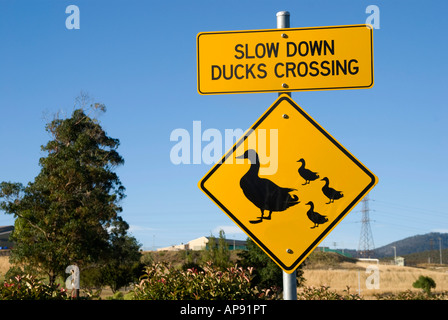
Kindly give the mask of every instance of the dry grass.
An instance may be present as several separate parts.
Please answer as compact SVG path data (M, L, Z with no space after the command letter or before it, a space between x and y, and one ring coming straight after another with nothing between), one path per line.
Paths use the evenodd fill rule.
M389 265L378 265L379 271L379 289L368 289L366 286L366 280L371 273L366 273L366 267L370 264L357 262L356 264L347 264L337 269L328 270L320 269L304 269L304 276L306 280L305 285L318 287L323 285L329 286L331 290L341 293L349 286L352 293L358 293L361 289L361 295L366 299L374 298L374 294L394 293L403 292L408 290L415 291L419 290L412 287L413 282L415 282L420 275L429 276L436 282L436 288L434 292L448 291L448 273L447 269L434 270L409 267L404 267Z
M9 270L10 266L9 260L9 256L0 256L0 279L2 279L6 272Z

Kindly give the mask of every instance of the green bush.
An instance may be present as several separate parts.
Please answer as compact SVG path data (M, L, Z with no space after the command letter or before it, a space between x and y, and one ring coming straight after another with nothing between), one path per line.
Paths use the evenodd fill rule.
M422 289L428 296L430 293L431 289L436 287L436 283L435 282L432 278L425 276L421 276L413 283L413 287L415 288L419 288Z
M121 292L115 292L113 296L111 297L106 298L109 300L124 300L124 294Z
M4 281L0 286L0 300L60 300L69 299L70 295L65 289L59 288L59 285L48 285L44 283L36 277L31 275L15 275L17 276Z
M139 284L134 287L133 292L134 299L139 300L219 300L262 299L272 299L276 294L276 291L267 289L261 290L251 284L252 272L251 267L245 270L240 267L230 267L223 271L209 262L202 267L203 271L199 271L193 268L185 270L175 269L171 265L164 263L158 263L147 266Z

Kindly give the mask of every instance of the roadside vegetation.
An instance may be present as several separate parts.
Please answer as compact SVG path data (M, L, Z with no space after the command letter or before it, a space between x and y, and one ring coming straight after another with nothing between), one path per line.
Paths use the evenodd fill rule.
M226 236L222 232L219 238L211 238L213 246L201 251L167 251L157 252L153 251L141 253L138 272L129 277L130 281L121 287L114 290L108 285L92 282L92 278L81 273L81 294L77 299L95 300L100 299L129 300L245 300L262 299L271 300L282 299L281 284L281 271L258 247L249 240L249 247L247 251L230 251L218 243ZM418 272L422 274L430 272L426 269L417 269L411 274L396 267L396 271L390 266L383 270L391 274L383 275L382 282L390 281L407 283L408 289L404 285L402 291L374 291L367 296L366 290L359 294L356 286L342 285L350 282L347 276L359 274L363 268L352 259L347 259L335 253L314 252L297 271L298 300L448 300L448 291L434 291L438 284L433 278L437 273L433 270L430 276L417 276ZM65 289L63 277L54 284L49 284L47 279L11 271L16 269L12 267L8 273L0 275L0 300L13 299L53 300L73 299L70 290ZM334 282L328 286L328 279L339 278L340 283ZM392 276L391 270L400 276Z
M10 239L14 244L9 256L8 269L4 268L4 257L0 257L0 300L132 299L137 300L204 299L208 300L221 299L282 299L282 271L256 244L248 239L247 250L239 251L230 251L225 241L225 234L221 231L218 237L211 237L207 249L200 251L162 252L141 252L139 242L128 233L129 226L120 215L122 211L121 200L125 198L125 189L114 170L125 162L118 152L119 140L108 136L94 115L107 111L103 104L93 102L87 95L81 94L70 117L62 118L57 115L45 126L51 140L41 148L44 155L39 162L41 170L34 180L25 185L21 183L6 181L0 182L0 210L15 217L14 230ZM297 270L298 299L315 300L362 300L362 296L347 285L340 291L324 283L313 285L308 281L319 277L308 277L310 271L319 271L319 266L336 268L342 264L354 264L354 260L348 260L339 256L315 252ZM416 290L390 294L378 293L376 299L447 299L447 292L433 292L437 281L425 275L414 282ZM80 270L79 290L76 283L76 272L71 274L66 270ZM110 291L112 295L104 295L105 288ZM336 278L330 274L329 280Z

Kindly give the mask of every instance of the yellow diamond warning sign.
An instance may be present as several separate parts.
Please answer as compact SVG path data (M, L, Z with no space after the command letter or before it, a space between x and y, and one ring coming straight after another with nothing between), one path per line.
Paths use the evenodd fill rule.
M205 94L244 93L267 92L284 92L310 90L346 89L369 88L374 85L373 68L373 30L371 26L366 24L325 27L297 28L218 32L205 32L197 34L197 63L198 93Z
M215 164L199 183L199 187L255 242L286 272L292 272L378 182L376 176L371 172L288 96L285 94L280 96L243 136L224 156L220 162Z

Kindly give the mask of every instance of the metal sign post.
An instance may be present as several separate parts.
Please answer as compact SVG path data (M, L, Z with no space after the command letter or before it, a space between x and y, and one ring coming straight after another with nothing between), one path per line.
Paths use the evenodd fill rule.
M283 276L283 300L297 300L297 290L296 271L292 272L293 273L288 273L282 270ZM279 29L286 28L290 28L290 13L287 11L281 11L276 14L277 18L277 28ZM291 97L291 92L287 94ZM281 93L278 94L281 95Z

